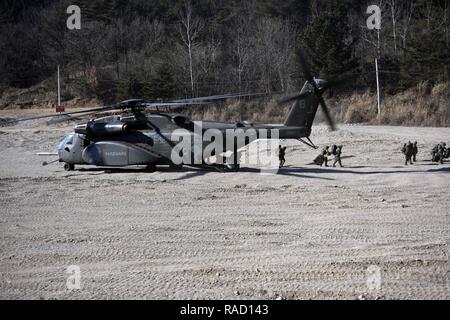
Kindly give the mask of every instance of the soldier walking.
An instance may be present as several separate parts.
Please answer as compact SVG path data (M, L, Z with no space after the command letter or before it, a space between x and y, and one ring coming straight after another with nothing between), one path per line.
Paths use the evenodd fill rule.
M279 168L282 168L284 166L285 162L285 156L286 148L287 148L286 146L282 147L283 146L279 145L279 159L280 165L279 163Z
M431 153L432 157L432 162L439 162L439 144L434 146Z
M404 155L406 156L406 152L407 144L405 143L402 148L401 150Z
M409 140L408 144L405 144L402 149L403 154L404 152L405 158L405 165L408 165L408 161L412 166L412 158L413 152L412 154L413 146L413 145Z
M418 153L417 141L415 141L413 145L412 150L413 162L417 162L416 157Z
M441 143L438 148L438 155L439 163L441 164L445 163L443 161L447 154L446 144L445 143Z
M334 160L333 167L337 166L336 165L337 162L341 168L342 167L343 167L341 160L342 149L342 145L341 145L336 148L334 156Z
M326 146L324 150L322 151L322 155L323 163L319 166L323 166L321 165L324 164L326 168L327 166L328 168L328 157L330 154L329 150L329 146Z

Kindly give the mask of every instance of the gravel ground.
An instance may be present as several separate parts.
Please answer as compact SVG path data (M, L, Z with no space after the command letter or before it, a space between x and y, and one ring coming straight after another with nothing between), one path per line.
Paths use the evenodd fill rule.
M338 132L329 132L324 126L316 126L312 140L322 148L325 144L343 144L343 168L321 168L309 164L318 153L297 142L287 141L287 167L272 175L262 174L257 168L245 167L238 173L223 173L185 168L181 171L171 171L166 167L155 173L146 173L134 168L109 171L100 168L80 167L76 172L65 172L59 163L43 167L36 152L53 151L59 139L70 127L49 127L40 124L28 123L0 130L0 299L327 299L449 299L449 253L450 163L435 165L428 160L432 145L443 140L450 143L450 128L416 128L361 126L342 126ZM409 139L419 141L419 162L405 168L400 148ZM81 290L71 290L66 288L67 268L75 264L81 269ZM374 273L380 276L380 282L370 282Z

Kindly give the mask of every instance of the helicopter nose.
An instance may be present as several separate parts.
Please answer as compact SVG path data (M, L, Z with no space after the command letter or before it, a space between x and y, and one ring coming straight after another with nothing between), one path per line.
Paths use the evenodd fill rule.
M60 161L61 162L66 162L70 161L71 155L70 148L66 145L60 145L58 149L58 153Z

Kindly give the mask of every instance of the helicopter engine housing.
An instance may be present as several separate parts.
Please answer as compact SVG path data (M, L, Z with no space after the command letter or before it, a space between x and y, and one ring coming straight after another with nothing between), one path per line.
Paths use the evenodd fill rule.
M91 123L87 125L86 129L88 133L92 136L99 137L108 137L120 135L128 131L128 124L124 123Z

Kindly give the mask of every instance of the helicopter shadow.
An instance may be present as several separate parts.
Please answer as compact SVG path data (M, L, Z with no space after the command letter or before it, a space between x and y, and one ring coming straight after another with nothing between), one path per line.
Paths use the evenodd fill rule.
M403 170L407 167L403 166L399 166L391 167L391 170L372 170L360 171L354 169L360 169L375 168L377 167L365 166L353 166L355 167L343 168L326 167L310 168L302 168L301 172L313 174L324 174L328 173L337 174L345 174L364 175L387 174L399 174L406 173L404 174L416 173L439 172L450 172L450 168L448 167L437 169L415 170Z
M174 181L178 181L185 180L206 175L209 173L213 172L217 172L217 170L209 168L188 167L183 167L183 170L179 170L178 172L186 172L183 176L176 178L170 180Z
M204 176L210 173L216 173L231 174L235 172L228 172L224 170L212 166L196 167L185 166L182 170L172 170L169 168L158 168L158 172L182 172L186 173L182 176L170 180L177 181L186 180L197 177ZM301 174L302 172L302 168L289 168L285 167L278 170L273 175L280 175L291 176L299 178L313 179L328 180L336 180L332 178L321 177ZM244 173L265 174L261 169L254 168L244 167L239 170L240 173Z
M377 167L369 166L353 166L346 168L322 167L284 167L273 172L273 175L290 176L298 178L326 180L331 181L336 180L330 177L314 176L318 174L341 174L364 175L387 174L434 173L446 173L450 172L450 167L442 167L433 169L419 170L405 170L406 166L394 166L389 168L392 170L381 170ZM230 174L233 172L226 172L214 167L195 167L185 166L181 169L167 167L159 167L156 172L167 173L173 172L176 173L181 173L184 175L170 180L175 181L187 180L192 178L204 176L210 173L217 172L226 174ZM93 168L81 168L76 171L88 175L117 174L129 173L140 174L152 174L153 172L148 171L144 168L114 168L97 167ZM266 174L261 169L246 167L242 167L239 172L243 173ZM65 177L79 176L82 174L72 174ZM376 170L359 170L357 169L370 169L372 168Z
M198 176L202 176L210 172L218 172L212 169L207 169L192 167L184 167L181 169L172 168L168 167L160 167L154 172L149 171L144 168L122 168L100 167L95 167L93 168L81 168L77 169L75 174L69 174L65 176L66 178L84 175L89 176L97 176L105 174L109 175L112 174L146 174L150 175L157 172L164 173L168 173L172 172L177 173L187 173L183 176L178 178L172 179L173 181L182 180L193 178Z
M76 170L79 172L96 172L109 174L132 173L141 173L139 174L146 173L150 174L155 173L150 171L145 168L137 168L119 167L115 168L107 167L96 167L92 168L80 168ZM188 171L184 169L186 168L180 169L178 169L166 167L158 167L158 169L154 172L179 172Z
M428 170L428 172L433 172L438 173L443 172L450 173L450 167L440 167L442 168L432 169Z
M297 167L284 167L273 171L275 172L270 174L270 170L267 174L268 174L297 177L298 178L313 179L326 180L331 181L336 179L331 178L315 176L308 175L302 174L306 171L302 170L305 168ZM240 172L252 173L265 174L263 170L255 168L249 168L245 167L247 168L242 168L241 167Z
M95 167L97 168L79 168L74 171L74 173L68 174L67 174L63 177L67 178L85 176L100 176L106 174L110 174L131 173L149 173L142 169L136 169L116 168L112 169L108 168L103 168L99 167L99 168Z
M83 168L77 169L78 172L89 173L99 172L100 173L114 174L125 173L150 173L144 169L130 168L105 168L99 167L97 168Z

